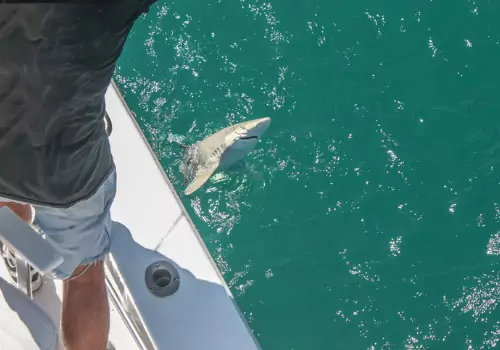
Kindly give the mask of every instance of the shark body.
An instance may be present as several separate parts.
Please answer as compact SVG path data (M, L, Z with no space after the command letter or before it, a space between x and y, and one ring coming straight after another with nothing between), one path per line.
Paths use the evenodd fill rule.
M203 140L193 145L188 147L187 167L192 175L192 180L185 190L186 195L191 194L204 185L205 183L217 169L224 169L229 167L244 158L247 154L253 150L260 139L270 125L271 119L267 117L248 121L229 126L209 136Z

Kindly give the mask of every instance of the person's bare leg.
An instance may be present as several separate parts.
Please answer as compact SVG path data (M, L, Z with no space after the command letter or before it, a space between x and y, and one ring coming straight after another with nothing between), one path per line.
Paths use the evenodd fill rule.
M19 217L25 221L30 224L32 223L32 215L31 206L27 204L23 204L12 202L0 202L0 208L6 206L19 216Z
M80 266L74 271L72 276L63 282L63 289L62 324L63 340L67 350L105 350L107 346L108 335L109 331L109 307L105 284L104 269L102 261L88 266ZM7 206L21 218L28 223L32 223L32 211L30 205L21 204L13 202L0 202L0 207Z
M104 269L102 261L95 264L89 265L85 272L85 266L79 266L70 278L64 281L63 292L62 319L62 331L64 344L67 350L105 350L107 346L109 327L109 307L105 284Z
M105 284L104 269L102 261L88 266L80 266L74 271L72 276L63 282L63 290L62 323L63 340L67 350L105 350L107 346L109 327L109 307ZM30 205L21 204L13 202L0 202L0 207L7 206L21 218L28 223L32 223L32 211Z

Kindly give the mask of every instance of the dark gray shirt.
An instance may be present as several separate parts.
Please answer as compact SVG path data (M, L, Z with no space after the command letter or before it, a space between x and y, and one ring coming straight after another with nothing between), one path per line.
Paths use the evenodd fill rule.
M91 196L114 168L108 140L104 128L104 96L128 33L135 19L149 7L150 1L132 0L103 1L90 4L28 4L22 5L0 4L0 196L35 204L66 207Z

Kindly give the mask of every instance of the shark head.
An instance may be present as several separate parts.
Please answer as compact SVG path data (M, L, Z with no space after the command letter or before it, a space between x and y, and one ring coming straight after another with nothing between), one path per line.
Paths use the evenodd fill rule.
M247 121L235 125L233 130L227 135L226 142L236 148L243 149L247 149L250 151L253 149L259 140L267 130L271 123L271 119L268 117Z

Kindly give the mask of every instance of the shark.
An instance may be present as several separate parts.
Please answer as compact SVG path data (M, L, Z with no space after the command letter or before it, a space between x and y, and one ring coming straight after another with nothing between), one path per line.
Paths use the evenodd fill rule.
M223 170L228 168L241 160L256 147L257 143L269 127L272 120L268 117L246 121L229 126L190 146L184 146L187 150L186 168L192 179L184 192L186 195L190 195L203 186L210 177L219 169Z

